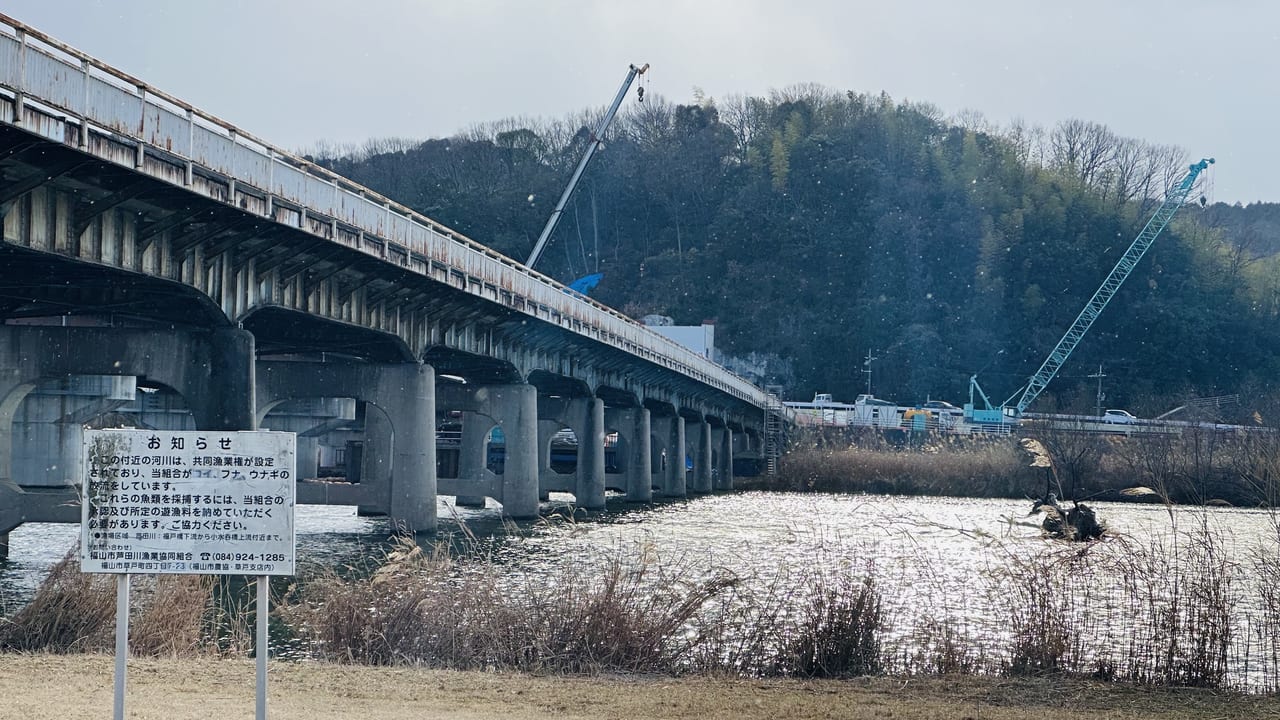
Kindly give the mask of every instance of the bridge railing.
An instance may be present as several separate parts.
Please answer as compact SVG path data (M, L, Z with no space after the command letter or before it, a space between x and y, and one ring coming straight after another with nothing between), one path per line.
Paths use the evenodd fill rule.
M188 186L195 168L210 171L300 210L301 226L308 211L384 241L407 259L442 265L518 297L531 306L517 309L557 323L575 332L620 346L632 353L763 408L766 393L744 379L604 305L570 291L560 283L378 193L272 145L223 120L7 16L0 13L0 86L14 94L15 124L23 124L25 104L48 109L64 123L80 127L74 134L57 122L27 129L87 151L89 130L124 137L138 146L137 167L142 168L144 155L166 156L186 165Z

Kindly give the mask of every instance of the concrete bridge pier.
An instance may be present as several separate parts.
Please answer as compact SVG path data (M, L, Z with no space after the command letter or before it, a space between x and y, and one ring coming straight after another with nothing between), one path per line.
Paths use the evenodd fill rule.
M593 397L552 397L542 396L537 399L539 418L539 491L542 498L551 490L575 494L575 504L583 509L596 510L604 507L606 486L604 449L605 408L601 399ZM577 443L575 472L572 476L555 472L550 469L551 439L563 427L572 431Z
M436 426L434 369L426 364L406 363L397 365L375 366L371 398L385 413L392 439L391 471L387 481L388 515L397 526L412 533L433 532L437 529Z
M556 434L560 432L563 423L557 418L548 418L543 406L542 398L539 398L539 418L537 426L539 502L549 501L549 493L554 490L566 492L571 491L570 483L573 475L557 473L552 467L551 454L551 445Z
M413 362L382 365L330 362L260 361L258 367L259 416L264 418L274 406L287 400L323 397L350 397L364 402L366 434L358 503L364 512L385 512L399 528L416 533L435 532L437 523L436 500L435 392L434 371L430 366Z
M663 487L660 493L666 497L687 497L687 481L686 460L688 452L687 445L685 417L677 414L672 417L666 418L669 430L667 435L669 439L666 470Z
M104 327L0 326L0 534L6 537L9 531L26 521L74 522L79 516L74 483L51 487L34 494L23 490L14 474L14 420L25 399L43 379L83 375L146 377L149 381L168 386L183 396L199 430L247 430L255 428L254 340L250 332L228 327L205 330L146 330Z
M617 489L624 491L628 502L650 502L652 498L651 424L650 411L644 407L605 408L605 426L619 433L620 445L616 458L620 468L621 482L617 484Z
M23 399L13 418L12 457L10 461L10 476L20 479L25 489L78 487L83 476L83 429L85 425L134 401L137 396L136 378L131 375L74 375L41 380Z
M690 492L702 494L711 493L713 489L712 482L712 456L713 452L712 439L712 427L708 419L704 416L694 425L693 441L689 443L692 447L693 472L689 488Z
M599 509L605 507L605 456L603 450L605 415L603 401L594 397L542 397L538 398L539 414L540 493L552 490L574 493L576 505L585 509ZM572 430L577 443L576 467L573 476L553 472L550 468L551 437L563 427Z
M360 401L358 415L363 415L363 427L358 481L362 489L362 501L357 508L358 516L391 516L391 512L395 441L395 429L386 412L375 401Z
M532 384L515 384L489 387L489 402L502 429L505 439L505 457L499 501L503 506L503 513L513 518L524 519L538 517L539 486L537 390Z
M482 505L485 497L492 497L503 505L503 515L519 519L538 517L539 486L538 399L534 385L519 383L486 386L450 385L440 387L448 408L462 411L462 435L457 479L448 483L459 505ZM501 430L503 441L503 461L500 474L488 468L487 438L495 425Z
M719 448L719 453L715 483L715 491L731 491L733 487L733 431L728 425L717 429Z
M198 359L192 364L198 368L205 364L207 368L207 383L202 389L198 371L190 390L179 388L193 413L198 429L229 431L254 430L258 428L256 410L256 368L255 341L252 333L235 328L220 328L211 331L206 360Z
M25 506L25 499L20 488L8 478L0 478L0 562L7 560L9 551L9 532L24 522Z
M488 468L488 452L489 434L495 423L494 419L487 415L472 411L464 411L462 415L462 426L459 455L458 470L459 491L465 486L476 487L489 487L497 481L497 475ZM455 505L462 507L484 508L486 504L486 495L497 495L496 489L488 492L456 492L455 497Z
M670 417L651 410L650 428L651 476L651 493L655 496L664 496L667 484L667 467L673 459L671 436L672 430Z
M630 445L628 457L626 500L630 502L651 502L653 498L652 474L651 413L648 408L640 407L632 409L632 434L633 441Z
M587 400L585 417L586 421L584 432L579 436L577 488L575 493L577 506L589 510L601 510L606 504L605 449L604 451L605 423L605 409L603 400L593 396Z
M323 442L333 432L346 432L351 424L357 417L357 402L352 398L310 398L275 407L269 415L259 420L259 427L268 427L272 430L294 432L297 438L297 479L302 480L314 480L320 477L320 447L333 441Z
M585 497L593 495L593 488L598 487L599 503L604 506L604 453L599 451L599 462L591 452L589 439L593 434L590 421L597 401L595 397L539 396L538 401L538 419L539 491L541 496L550 491L571 492L580 506ZM571 429L577 444L575 468L572 473L557 473L550 465L551 438L563 428ZM600 432L600 443L604 443L603 426Z

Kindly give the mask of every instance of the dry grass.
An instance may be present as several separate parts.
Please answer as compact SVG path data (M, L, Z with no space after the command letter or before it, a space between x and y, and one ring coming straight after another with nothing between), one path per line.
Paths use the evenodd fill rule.
M1275 698L1185 689L1154 689L1060 678L1009 678L949 676L934 678L885 677L835 681L746 680L718 677L673 678L646 676L563 677L491 672L461 672L405 667L367 667L321 663L272 663L269 672L269 716L278 720L397 720L420 717L455 720L570 718L600 720L814 719L875 720L1054 720L1065 717L1106 718L1110 720L1208 720L1212 718L1277 718L1280 712ZM137 720L201 720L212 717L247 718L253 715L254 663L241 660L131 660L126 713ZM103 655L8 655L0 656L0 692L7 716L29 720L92 720L110 714L113 658Z
M1086 434L1032 427L1023 430L1023 436L1038 439L1051 457L1057 476L1053 490L1062 498L1125 500L1121 490L1139 485L1154 488L1158 498L1176 504L1215 504L1247 507L1272 506L1280 502L1280 433L1228 433L1193 427L1176 434L1120 436ZM977 497L1042 497L1046 488L1047 474L1032 467L1030 458L1019 446L1020 437L939 438L922 447L896 447L875 438L880 436L832 437L803 433L781 462L776 479L744 480L738 486L783 491L864 493Z
M873 582L869 577L858 580L842 575L825 583L810 595L795 635L778 655L778 675L823 678L850 677L877 674L883 669L882 634L885 628L881 600Z
M455 570L454 562L443 550L425 551L403 540L378 572L369 577L344 579L331 575L309 584L301 601L283 610L285 617L314 641L319 655L335 661L374 664L416 664L465 669L493 667L529 671L572 672L668 672L684 664L693 644L685 631L692 619L711 599L735 586L737 579L721 572L698 578L644 555L633 561L616 555L582 561L580 573L567 571L564 576L530 579L514 587L504 585L494 564L478 563Z
M1024 497L1030 487L1042 487L1043 476L1029 468L1024 454L1010 438L939 442L921 449L895 449L882 446L872 447L853 446L847 447L815 446L794 450L782 459L777 478L768 489L813 492L852 492L888 494L987 497Z
M201 653L206 646L205 623L211 597L210 588L213 578L195 575L142 576L142 587L134 589L131 602L139 607L136 617L130 619L130 649L136 655L156 657L192 657Z
M52 652L94 652L113 648L116 600L114 578L104 575L80 574L77 551L73 550L55 565L37 590L32 600L11 617L0 622L0 650L42 650Z
M253 645L247 629L251 621L240 609L230 612L219 608L216 591L222 580L208 576L135 575L131 578L129 640L133 655L155 657L192 657L205 654L242 654ZM0 650L39 651L64 653L113 651L115 639L116 606L115 575L80 573L77 548L55 564L29 603L9 618L0 618Z
M743 578L692 563L664 561L647 548L615 548L564 566L555 576L504 573L500 564L479 556L456 560L441 548L426 549L403 540L375 572L343 578L331 573L304 583L301 597L278 607L280 625L309 644L311 656L346 663L563 673L701 674L749 677L849 677L887 673L910 676L963 673L1017 676L1058 674L1159 685L1275 690L1280 676L1280 602L1269 583L1240 584L1241 568L1229 563L1216 533L1205 524L1177 534L1174 546L1141 546L1126 538L1073 547L1052 543L1028 556L993 542L986 597L970 597L962 606L982 600L1005 634L971 627L924 604L908 615L886 616L880 594L905 582L928 583L953 602L967 591L939 578L886 578L870 566L858 568L821 552L811 561L768 577ZM249 655L252 620L243 592L223 579L192 577L139 578L130 643L135 654L151 656ZM110 577L80 575L71 556L55 568L29 605L0 626L0 648L60 652L109 651L113 644L114 594ZM1273 578L1280 562L1274 549L1259 553L1253 571ZM1236 609L1243 604L1259 608L1246 632ZM1230 670L1252 664L1247 682Z
M1167 540L1143 544L1121 535L1090 544L987 542L990 565L983 577L887 576L876 568L819 550L811 558L760 577L740 577L693 559L660 558L649 545L606 548L556 565L558 570L509 572L502 563L473 551L458 558L441 546L423 548L405 539L371 572L316 577L301 583L300 595L277 599L277 627L307 643L310 656L343 663L551 673L703 674L718 677L849 677L884 674L906 677L959 673L1011 677L1050 675L1171 686L1276 691L1280 683L1280 596L1266 579L1280 575L1280 524L1248 565L1229 559L1221 536L1207 521L1187 523ZM245 588L227 579L191 577L137 578L131 644L136 654L154 656L249 655L253 623ZM110 576L81 575L71 555L55 567L30 604L0 624L0 649L61 652L110 651L113 642L114 592ZM917 606L885 613L883 600L908 588L929 588Z

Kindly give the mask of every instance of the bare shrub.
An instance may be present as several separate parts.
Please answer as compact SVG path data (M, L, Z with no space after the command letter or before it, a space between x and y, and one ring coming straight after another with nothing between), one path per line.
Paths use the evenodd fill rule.
M441 549L427 554L404 540L380 571L367 579L342 579L331 575L311 584L305 604L292 607L288 613L315 641L319 654L340 661L380 664L409 663L466 669L488 667L553 672L658 671L682 665L691 651L692 639L685 631L692 618L707 602L736 585L738 579L723 572L700 578L678 563L665 565L644 554L634 563L620 556L585 559L579 569L554 578L525 579L514 587L503 587L492 564L482 563L451 574L449 557Z
M843 677L876 674L882 669L881 636L884 629L884 616L879 594L871 577L857 579L842 574L833 578L819 577L820 586L809 597L794 635L778 653L776 667L781 675L796 675L806 677Z
M136 655L154 657L193 657L205 650L208 628L206 624L211 608L213 577L198 575L158 575L144 576L149 582L135 584L131 605L137 609L130 620L130 651Z
M78 549L74 549L55 564L30 601L0 627L0 649L64 653L105 651L114 646L115 599L114 578L106 575L82 574L79 569Z
M706 674L757 677L769 675L776 670L775 656L791 634L790 626L793 621L793 609L802 599L803 585L786 573L777 573L769 578L757 578L758 582L741 582L711 600L705 611L692 618L690 634L694 639L686 664L689 672Z
M1179 536L1175 535L1173 547L1133 548L1129 556L1114 566L1122 577L1131 613L1126 655L1118 665L1120 678L1134 682L1214 688L1225 687L1233 639L1232 615L1238 599L1234 586L1234 569L1226 560L1219 538L1206 525Z
M1072 597L1067 573L1056 557L1039 556L1026 560L1012 558L1013 581L1002 588L1012 641L1004 672L1011 675L1025 675L1068 670L1072 636Z
M910 657L904 660L902 669L912 674L937 675L977 674L984 670L986 663L981 644L955 617L926 617L921 620L910 640L913 650Z
M54 652L110 652L114 649L116 614L116 576L109 574L87 574L80 571L77 549L73 549L51 569L30 602L6 620L0 620L0 649ZM216 649L211 623L213 577L191 575L132 575L131 580L129 643L131 653L138 656L189 657Z
M595 578L583 572L524 589L527 597L519 605L524 622L513 629L512 640L521 640L522 655L506 659L525 668L575 672L616 671L653 672L681 666L690 655L694 639L682 631L709 601L738 583L738 578L724 571L701 575L678 563L665 567L654 556L643 554L637 563L624 563L617 554L605 559L603 571Z
M1219 536L1204 523L1189 532L1175 534L1171 547L1154 541L1148 548L1121 537L1066 552L1054 546L1025 559L1011 558L1007 565L996 569L995 597L1009 623L1010 645L1001 669L1005 674L1018 675L1062 672L1130 682L1220 689L1228 686L1228 670L1235 647L1234 612L1239 599L1235 584L1236 570L1226 559Z
M1099 489L1091 483L1096 482L1099 467L1107 446L1105 438L1098 434L1046 427L1036 430L1035 437L1040 440L1050 455L1053 467L1062 483L1062 487L1053 489L1065 498L1080 498L1096 493Z
M408 539L400 539L375 574L347 579L330 570L308 582L300 601L281 607L281 613L312 645L313 653L331 661L380 665L414 663L431 659L446 667L475 667L484 651L459 641L459 637L476 631L476 621L494 600L484 585L467 584L471 597L462 594L448 575L453 563L443 546L426 552Z
M1263 669L1271 671L1262 673L1266 680L1262 689L1271 693L1280 692L1280 586L1272 580L1280 575L1280 517L1271 515L1271 536L1266 543L1255 549L1251 566L1253 576L1262 580L1256 583L1257 627L1250 637L1256 636L1262 655Z

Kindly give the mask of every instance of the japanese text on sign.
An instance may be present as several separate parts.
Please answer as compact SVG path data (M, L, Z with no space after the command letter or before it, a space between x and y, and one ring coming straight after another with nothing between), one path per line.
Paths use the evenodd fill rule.
M83 572L293 575L295 562L294 529L295 436L291 433L130 430L86 430L84 444L85 469L81 537L81 565Z

